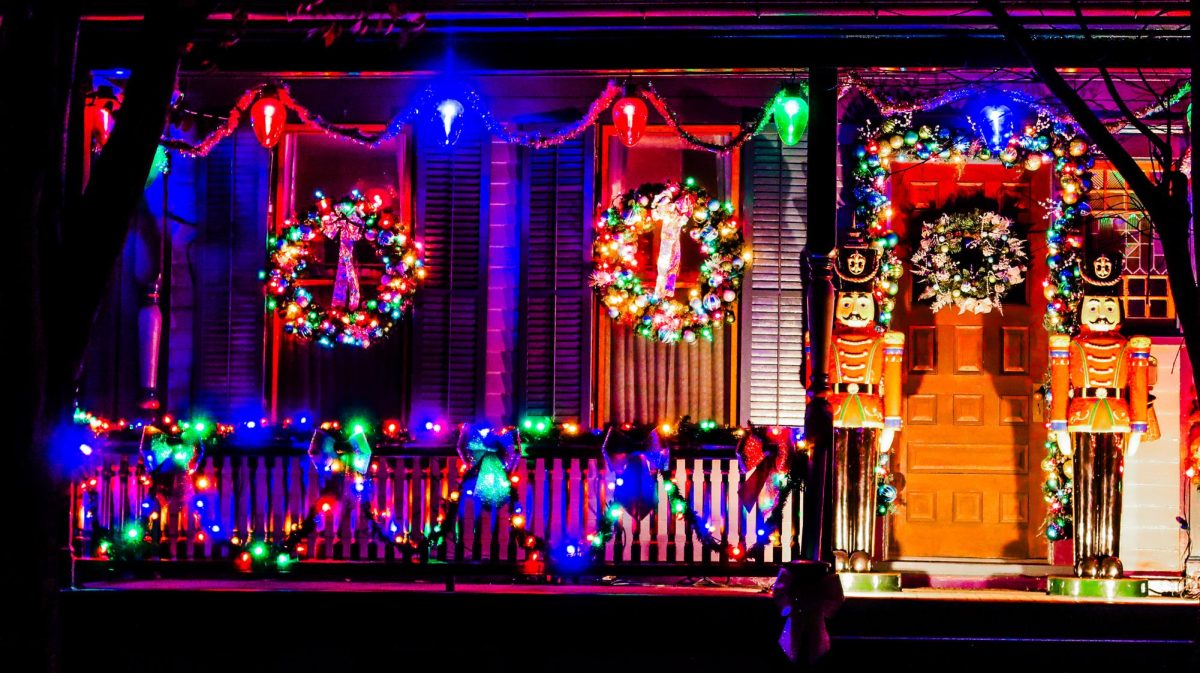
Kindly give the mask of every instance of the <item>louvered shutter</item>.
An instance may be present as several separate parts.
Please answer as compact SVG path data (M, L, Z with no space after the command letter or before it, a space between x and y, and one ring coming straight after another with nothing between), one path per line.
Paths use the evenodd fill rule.
M486 282L483 264L487 243L484 226L484 187L486 183L484 145L478 136L468 137L465 133L453 147L444 147L432 138L418 137L416 231L425 248L427 281L415 297L413 359L413 407L410 423L418 426L428 420L456 423L474 422L480 413L482 395L483 317Z
M591 162L588 136L551 148L525 152L526 225L523 249L522 323L521 412L526 415L587 422L588 413L588 349L590 306L590 292L587 285L590 240L589 227Z
M263 298L257 272L263 265L267 221L268 167L270 156L247 130L216 146L206 161L204 173L204 216L193 250L193 271L196 281L195 403L198 409L225 418L256 418L262 411Z
M749 307L749 420L755 423L799 425L804 421L805 396L801 375L804 326L801 257L806 241L807 224L803 219L806 209L806 142L790 147L782 146L774 132L758 135L752 142L750 164L752 202L750 215L751 243L754 257L750 278Z

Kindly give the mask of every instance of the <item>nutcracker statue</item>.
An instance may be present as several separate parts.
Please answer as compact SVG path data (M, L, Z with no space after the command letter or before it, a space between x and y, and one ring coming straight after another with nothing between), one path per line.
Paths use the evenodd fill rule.
M835 568L838 572L866 573L871 570L874 545L878 485L875 473L880 453L887 453L901 424L901 367L905 337L897 332L880 332L876 327L876 304L872 286L882 261L879 252L855 239L834 251L835 318L827 365L830 387L825 396L832 414L833 434L833 492L834 496L832 543Z
M1080 303L1079 335L1054 334L1049 337L1051 380L1050 429L1060 452L1071 459L1074 511L1074 571L1077 578L1122 578L1123 570L1119 552L1124 456L1134 454L1148 426L1148 373L1150 362L1150 339L1141 335L1127 338L1118 333L1121 322L1120 291L1123 260L1120 254L1107 250L1089 251L1080 265L1084 293Z

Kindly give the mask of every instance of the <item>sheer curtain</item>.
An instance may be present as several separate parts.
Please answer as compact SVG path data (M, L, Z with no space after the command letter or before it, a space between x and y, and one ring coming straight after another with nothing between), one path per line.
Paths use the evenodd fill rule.
M653 342L610 320L605 311L599 311L597 333L600 344L597 401L599 423L617 422L673 423L683 416L691 416L693 421L713 420L723 424L732 421L729 398L734 372L735 336L730 326L714 331L714 340L670 345ZM685 146L674 131L666 127L648 127L636 147L625 147L613 133L605 132L603 165L605 190L602 205L610 204L612 196L646 183L692 178L717 198L740 203L735 168L740 162L739 150L720 156ZM676 292L685 292L688 285L698 283L699 248L685 236L681 239L683 260ZM726 143L738 128L699 125L691 128L704 141ZM642 244L643 252L651 261L659 243L657 233L646 236ZM653 284L652 273L647 274L646 282Z
M715 330L712 342L700 340L693 344L662 344L637 335L630 328L612 323L608 330L608 347L607 372L609 395L606 418L600 422L673 422L685 415L690 415L693 421L712 420L724 423L729 421L727 395L729 370L726 350L728 329Z

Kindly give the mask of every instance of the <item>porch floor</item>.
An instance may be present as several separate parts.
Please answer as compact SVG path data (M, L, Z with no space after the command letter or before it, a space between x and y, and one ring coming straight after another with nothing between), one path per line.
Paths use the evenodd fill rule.
M450 593L442 583L238 579L101 581L63 594L67 631L65 671L94 670L99 655L113 671L209 671L218 659L223 670L284 671L373 671L422 664L441 670L535 671L784 670L789 668L776 643L782 624L776 605L753 580L742 581L750 586L683 586L659 584L460 584ZM1006 590L912 589L897 595L850 595L829 623L834 649L818 669L840 671L872 666L941 669L948 662L1056 662L1055 668L1136 666L1138 670L1196 670L1200 607L1194 600L1160 597L1114 601L1047 596L1038 592ZM151 632L165 634L160 639L136 637Z

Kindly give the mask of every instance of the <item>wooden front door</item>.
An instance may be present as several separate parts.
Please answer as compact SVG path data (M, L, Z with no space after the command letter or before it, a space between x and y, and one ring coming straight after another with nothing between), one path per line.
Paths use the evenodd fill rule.
M994 164L969 164L964 167L941 165L893 166L894 225L903 241L900 253L906 265L923 221L937 217L949 201L975 199L1013 219L1029 241L1029 270L1023 287L1014 288L1004 300L1003 313L962 314L952 306L933 314L927 301L917 301L911 272L905 274L895 312L894 329L907 334L904 427L897 441L894 470L905 480L889 536L889 558L955 558L1026 560L1046 557L1046 542L1038 534L1045 509L1039 488L1045 431L1035 392L1046 368L1046 333L1042 327L1044 262L1045 208L1040 204L1048 198L1050 169L1031 173Z

